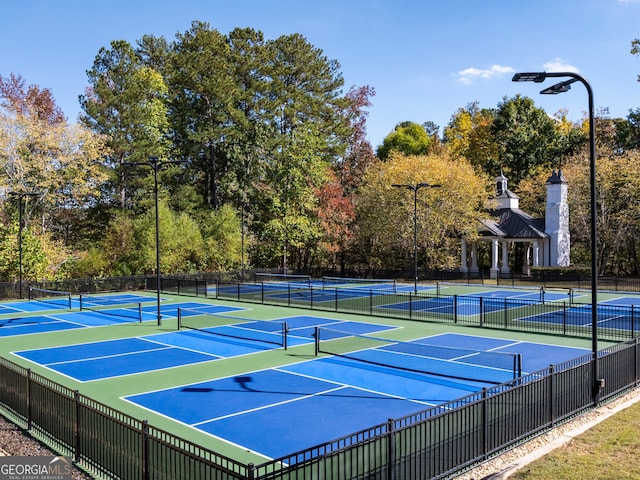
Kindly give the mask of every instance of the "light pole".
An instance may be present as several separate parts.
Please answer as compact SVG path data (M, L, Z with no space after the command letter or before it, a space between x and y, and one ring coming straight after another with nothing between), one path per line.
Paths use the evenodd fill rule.
M390 186L397 188L404 188L412 191L414 196L414 227L413 231L414 263L414 293L417 293L418 273L418 265L417 242L417 197L418 191L422 188L439 188L441 185L431 185L431 184L422 182L414 185L412 184L393 184Z
M161 166L172 164L177 164L188 163L184 161L160 161L157 156L150 156L147 162L132 162L122 163L126 166L148 166L153 170L154 176L154 190L155 212L155 238L156 260L157 303L157 325L161 325L161 309L160 305L161 301L161 292L160 257L159 228L158 188L158 172Z
M23 297L22 293L23 289L23 257L22 242L23 220L23 198L31 196L38 196L38 193L26 192L15 192L13 191L8 194L15 198L18 198L19 206L19 232L18 236L19 252L19 298L22 299Z
M597 336L598 318L597 310L598 276L597 247L597 213L595 135L595 124L593 91L588 81L580 75L572 72L529 72L525 73L516 73L511 80L517 82L529 82L541 83L547 78L564 78L569 77L570 79L558 83L541 91L540 94L557 94L569 91L572 83L581 82L586 88L588 95L589 135L590 155L590 203L591 255L591 323L593 375L593 392L594 403L597 404L600 390L604 385L604 379L599 378L598 361L598 340Z

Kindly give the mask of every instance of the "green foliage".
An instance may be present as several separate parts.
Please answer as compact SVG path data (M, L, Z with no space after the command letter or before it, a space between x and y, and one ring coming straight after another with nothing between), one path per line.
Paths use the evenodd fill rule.
M505 98L495 109L482 109L474 102L456 112L444 132L444 148L437 142L438 125L401 122L383 141L376 159L366 137L366 115L374 89L353 86L345 96L339 62L329 59L299 33L266 40L262 32L249 28L236 28L226 35L197 20L171 41L145 34L135 46L118 39L99 51L87 73L90 87L81 98L82 125L68 125L48 90L26 85L19 77L0 78L0 192L37 190L42 194L25 210L25 273L34 277L123 275L155 272L154 174L151 168L122 166L130 162L147 162L149 157L186 161L188 166L164 166L158 173L162 273L236 269L247 254L253 267L296 268L405 267L412 252L412 203L407 190L389 189L390 183L440 183L442 190L420 190L418 214L420 264L426 268L455 268L459 259L459 236L473 237L491 178L503 169L528 212L544 214L544 181L551 169L561 167L570 181L572 259L580 264L588 259L588 207L587 122L571 123L561 110L553 119L526 97ZM601 272L640 273L638 182L639 111L631 111L626 119L597 118L598 194ZM15 231L6 230L0 243L0 275L16 278ZM15 211L1 195L6 226L16 225ZM631 53L638 54L639 44L634 40Z
M534 102L529 98L518 95L511 99L504 98L498 106L492 129L496 141L500 146L499 163L505 173L516 186L524 178L525 178L539 169L550 169L557 164L557 157L554 150L548 147L556 144L556 133L554 121L542 109L535 107Z
M14 224L0 224L0 281L8 281L17 278L19 273L18 254L18 229L17 222Z
M217 212L211 210L200 218L196 219L185 212L177 212L168 207L167 202L161 199L159 203L159 229L161 272L167 274L190 272L225 270L235 268L240 262L240 254L241 234L240 223L232 207L224 206ZM156 234L155 209L151 208L141 215L134 215L130 212L122 212L115 215L106 230L100 246L91 249L74 259L70 268L73 276L114 276L155 273L156 267Z
M496 110L482 109L475 102L468 105L463 109L459 109L444 130L444 141L448 149L453 156L467 159L479 172L484 172L493 176L500 172L500 149L492 130L496 114Z
M429 135L424 127L412 122L406 121L398 124L395 128L394 131L385 137L382 145L377 148L377 156L382 160L386 160L394 152L406 155L422 155L428 153L430 147L432 143L432 139Z
M381 161L368 170L365 183L357 202L358 227L356 240L359 248L367 258L367 265L383 268L404 268L413 257L414 209L416 205L417 237L421 268L438 269L458 266L459 258L457 237L464 236L472 239L477 234L478 220L486 215L483 208L487 195L485 178L474 173L472 166L466 161L453 158L445 153L422 156L403 156L395 153L385 162ZM406 188L392 188L393 184L416 186L419 182L440 186L440 188L420 188L415 199L413 192Z

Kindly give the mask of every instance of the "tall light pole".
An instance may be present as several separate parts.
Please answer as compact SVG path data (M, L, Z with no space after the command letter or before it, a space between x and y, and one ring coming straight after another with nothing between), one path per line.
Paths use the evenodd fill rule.
M597 404L600 390L604 385L604 379L599 378L598 361L598 340L597 336L598 320L597 308L598 278L597 245L597 212L595 134L595 122L593 92L589 82L582 76L573 72L529 72L525 73L516 73L511 80L517 82L528 82L542 83L547 78L570 78L558 83L541 91L540 94L557 94L567 92L575 82L580 82L585 86L588 96L589 134L590 156L590 205L591 253L591 321L593 380L593 395L594 403Z
M413 192L414 200L414 227L413 231L414 263L414 293L417 293L418 273L418 265L417 242L417 197L418 191L422 188L439 188L441 185L431 185L431 184L422 182L414 185L412 184L393 184L390 186L397 188L402 188L410 190Z
M22 293L23 289L23 255L22 242L23 220L23 198L31 196L38 196L38 193L28 192L15 192L13 191L8 194L15 198L18 198L19 206L19 232L18 236L19 252L19 298L22 299L23 297Z
M153 170L154 176L154 190L155 212L155 238L156 260L157 303L157 325L161 325L161 309L160 305L161 301L161 285L160 262L159 222L158 193L158 171L162 166L170 164L182 164L188 162L182 161L160 161L157 156L150 156L147 162L132 162L122 163L126 166L148 166Z

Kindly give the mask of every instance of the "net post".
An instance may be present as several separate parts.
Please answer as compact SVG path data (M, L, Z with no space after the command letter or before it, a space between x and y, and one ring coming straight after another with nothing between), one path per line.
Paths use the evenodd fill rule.
M516 379L518 379L522 377L522 354L520 353L516 353L515 357L514 357L516 365L515 366L515 371Z
M142 323L143 319L142 310L142 304L140 301L138 304L138 315L139 323Z
M68 298L68 307L70 311L72 308L72 299L71 294L69 291Z
M315 356L319 355L320 332L319 327L315 326L317 327L314 327L314 342L315 352Z
M82 311L83 309L83 296L81 292L79 295L79 310Z
M457 294L453 296L454 314L454 324L457 324L458 322L458 296ZM439 299L439 294L438 297Z
M182 325L182 311L181 307L178 307L177 312L177 329L180 330Z
M288 348L288 326L287 322L283 322L282 325L282 341L284 349L285 350L289 349Z
M32 295L33 287L29 287L28 292L28 300L31 301L32 299Z

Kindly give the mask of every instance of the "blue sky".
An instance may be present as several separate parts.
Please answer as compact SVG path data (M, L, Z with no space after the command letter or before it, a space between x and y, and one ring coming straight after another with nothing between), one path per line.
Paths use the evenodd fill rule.
M606 107L613 117L626 117L630 109L640 108L640 57L630 55L631 41L640 37L640 0L314 0L141 0L90 2L75 0L23 0L4 3L0 20L0 75L19 74L29 83L49 88L70 121L75 121L80 110L77 99L87 85L86 74L100 48L109 46L110 41L123 39L133 43L147 33L173 40L176 33L188 30L193 20L205 21L224 34L236 27L250 27L262 31L267 39L298 32L329 58L339 61L346 87L368 85L376 90L368 122L368 137L375 148L399 121L432 122L444 127L457 110L476 100L482 108L495 108L503 99L520 93L530 97L550 114L567 108L571 120L579 120L587 109L586 90L579 84L565 94L545 97L537 93L556 78L541 84L510 82L514 71L575 71L587 78L593 88L596 108Z

